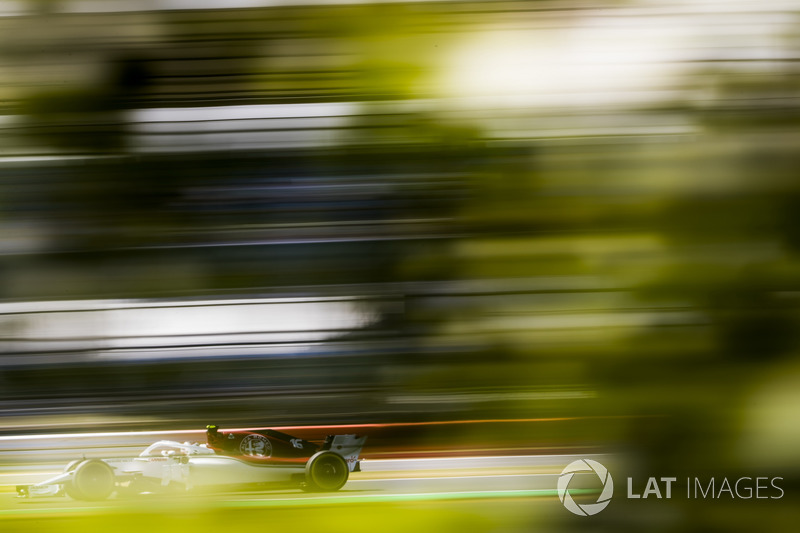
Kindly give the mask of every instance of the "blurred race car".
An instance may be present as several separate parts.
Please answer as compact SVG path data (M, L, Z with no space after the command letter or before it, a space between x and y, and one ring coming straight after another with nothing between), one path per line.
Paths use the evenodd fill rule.
M164 440L151 444L138 457L113 459L84 459L70 462L59 475L37 484L17 486L18 496L24 497L69 495L72 499L93 501L104 500L116 492L137 494L162 491L172 488L187 490L201 488L228 489L258 485L293 486L308 491L337 491L346 483L350 472L359 470L359 454L367 438L356 435L329 435L321 445L274 430L254 430L220 431L217 425L208 425L207 430L207 444L186 443Z

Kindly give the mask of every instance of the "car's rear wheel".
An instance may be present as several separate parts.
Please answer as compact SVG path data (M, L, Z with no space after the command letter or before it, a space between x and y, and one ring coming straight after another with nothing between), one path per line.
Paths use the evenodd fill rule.
M306 464L305 473L305 483L302 488L307 491L337 491L347 482L349 475L348 465L342 456L330 451L322 451L313 455Z
M81 500L96 501L103 500L109 497L115 489L115 476L113 470L108 464L101 460L97 459L91 459L82 462L76 466L74 472L71 484L66 484L65 489L70 497Z

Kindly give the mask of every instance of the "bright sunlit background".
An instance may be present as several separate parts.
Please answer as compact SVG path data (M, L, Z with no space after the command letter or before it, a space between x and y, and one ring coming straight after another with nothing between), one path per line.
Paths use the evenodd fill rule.
M546 530L779 530L797 522L797 510L787 503L800 491L800 323L800 6L782 0L458 1L0 0L0 497L1 530L155 529L262 524L384 531ZM40 448L41 435L199 430L211 422L226 427L312 427L351 424L370 434L365 457L608 455L618 477L614 505L589 521L575 522L554 497L432 501L424 484L416 500L387 503L347 499L331 505L235 510L238 504L220 500L174 513L162 506L133 521L128 508L85 514L78 521L24 516L10 496L11 479L26 468L70 458L63 447ZM781 476L785 501L625 501L625 476ZM480 467L496 476L551 475L561 468L521 472Z

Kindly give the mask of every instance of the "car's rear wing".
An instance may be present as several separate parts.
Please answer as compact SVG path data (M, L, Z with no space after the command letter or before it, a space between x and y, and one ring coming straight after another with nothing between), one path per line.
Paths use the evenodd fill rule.
M327 436L321 450L330 450L342 456L347 462L350 471L360 471L359 459L359 455L366 441L367 437L353 434L347 434L343 435L331 435Z

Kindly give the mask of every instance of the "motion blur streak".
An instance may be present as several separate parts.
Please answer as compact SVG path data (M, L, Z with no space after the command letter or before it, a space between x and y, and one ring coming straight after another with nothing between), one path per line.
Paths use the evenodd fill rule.
M1 475L23 472L27 463L58 470L61 459L113 452L118 445L99 442L82 451L69 434L131 434L119 447L138 446L154 432L205 428L291 427L316 440L334 426L369 433L365 457L609 454L619 493L624 479L782 477L786 501L630 501L617 495L604 512L583 521L605 530L783 530L800 519L799 510L784 503L800 488L800 134L800 9L790 0L451 1L311 0L0 0L0 435L17 448L0 457ZM361 479L368 497L297 510L270 509L270 529L355 529L375 531L569 530L574 517L554 499L530 496L553 480L484 467L488 493L504 495L467 502L455 499L380 500L395 488ZM83 516L73 524L52 522L53 531L247 529L265 524L263 508L191 507L192 518L153 503L152 516L136 518L109 501L110 517ZM414 494L459 492L453 481L415 481ZM0 529L16 532L49 527L8 513Z

